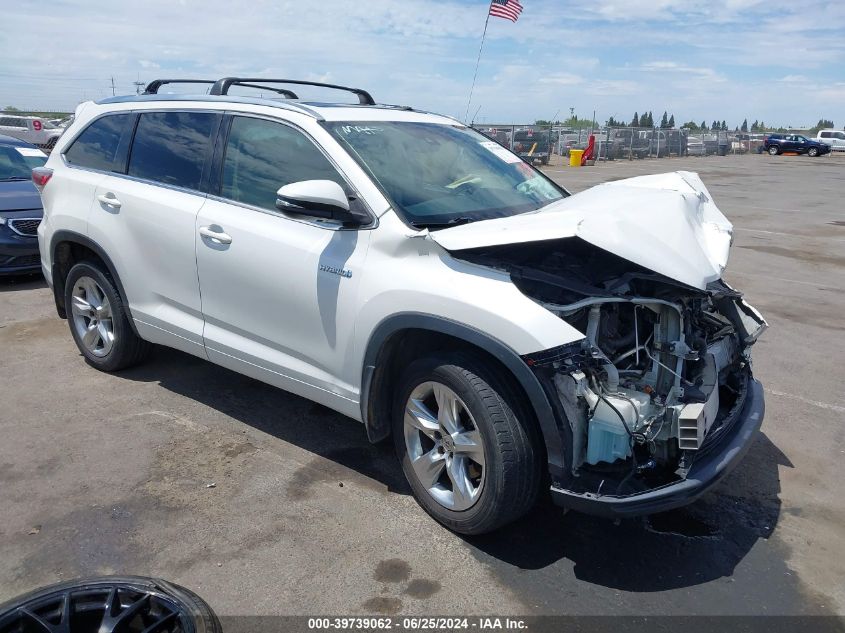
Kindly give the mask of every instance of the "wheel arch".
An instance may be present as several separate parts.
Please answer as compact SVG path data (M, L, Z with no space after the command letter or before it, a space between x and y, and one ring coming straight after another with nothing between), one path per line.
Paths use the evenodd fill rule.
M550 472L554 475L564 472L564 441L555 412L540 381L520 356L501 341L471 326L438 316L418 313L402 313L387 318L378 325L370 336L364 355L361 388L361 415L371 442L383 441L390 435L391 423L392 395L402 362L405 358L414 358L417 352L428 352L447 347L478 351L497 362L516 382L517 386L525 395L542 434Z
M134 333L138 335L134 321L128 311L129 304L126 293L112 260L101 246L86 236L72 231L60 230L54 233L51 239L50 245L52 277L54 298L58 314L63 319L67 319L67 312L65 304L65 282L68 273L74 264L90 258L90 254L100 261L114 282L123 304L127 310L127 318Z

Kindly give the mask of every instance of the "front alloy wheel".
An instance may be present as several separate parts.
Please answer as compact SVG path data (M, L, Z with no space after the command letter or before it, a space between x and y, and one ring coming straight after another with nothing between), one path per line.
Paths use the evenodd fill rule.
M512 374L488 357L465 351L445 351L415 360L406 367L396 385L393 420L393 439L398 458L415 497L426 512L443 525L461 534L479 534L491 531L522 516L532 507L539 491L545 457L536 420L525 396L519 389Z
M466 405L453 390L441 383L429 381L421 384L414 389L406 403L404 422L404 437L408 456L416 477L432 498L441 505L451 510L460 511L468 509L478 500L484 484L485 470L485 457L483 444L476 424Z
M813 157L814 157L818 156L819 152L818 148L813 147L808 149L808 156Z
M779 154L779 148L776 146L770 146L768 150L768 153L773 156Z

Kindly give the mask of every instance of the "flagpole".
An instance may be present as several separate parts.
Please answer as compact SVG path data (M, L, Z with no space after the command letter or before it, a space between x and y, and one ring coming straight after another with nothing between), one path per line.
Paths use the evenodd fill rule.
M465 123L467 122L468 116L477 76L478 70L486 36L490 15L490 9L492 6L492 0L489 4L482 37L472 83L465 114Z

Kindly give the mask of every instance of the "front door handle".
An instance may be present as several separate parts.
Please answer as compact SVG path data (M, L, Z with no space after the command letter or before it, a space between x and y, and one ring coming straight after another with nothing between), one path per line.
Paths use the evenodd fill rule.
M231 236L222 231L214 231L211 226L204 226L199 229L200 235L218 244L231 244L232 240Z
M106 194L101 194L97 196L97 200L102 203L108 206L115 208L120 208L122 203L116 198L114 194L110 192Z

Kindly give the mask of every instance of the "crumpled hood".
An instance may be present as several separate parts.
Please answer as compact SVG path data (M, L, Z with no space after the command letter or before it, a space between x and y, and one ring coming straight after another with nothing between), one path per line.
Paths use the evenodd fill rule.
M696 288L704 289L709 282L719 279L727 263L733 226L718 209L702 181L696 173L680 171L633 178L602 184L531 213L462 225L432 232L430 238L449 251L577 237L596 246L653 271Z

